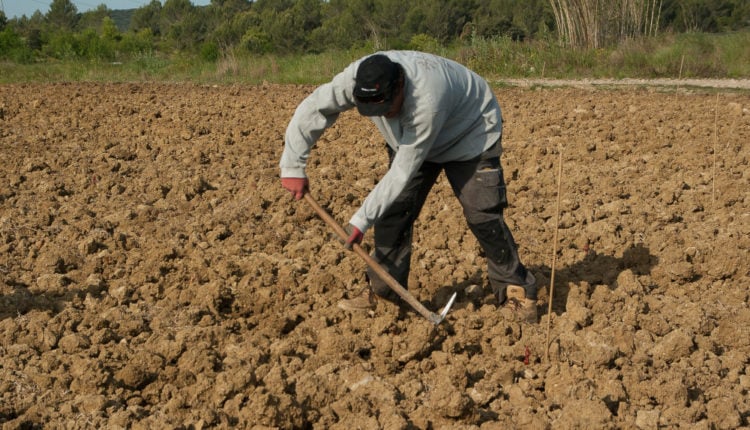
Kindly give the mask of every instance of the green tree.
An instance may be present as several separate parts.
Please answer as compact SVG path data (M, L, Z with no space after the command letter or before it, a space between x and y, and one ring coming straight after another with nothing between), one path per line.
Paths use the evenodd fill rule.
M750 28L750 3L745 0L663 0L663 26L677 32L718 32L739 30Z
M41 28L44 24L46 22L46 18L44 14L43 14L38 10L36 10L32 15L28 23L32 28Z
M224 15L229 15L243 11L244 11L252 7L253 2L249 0L211 0L210 5L212 9L220 11Z
M554 26L554 20L547 0L529 0L522 2L515 0L491 0L480 3L474 14L473 29L477 35L482 37L503 36L508 36L515 40L522 40L533 36L541 30L547 31Z
M69 59L76 58L79 54L80 50L78 45L78 41L73 32L65 30L60 30L49 34L48 38L44 42L42 46L42 54L57 59Z
M87 29L74 35L74 40L73 47L75 55L79 58L83 58L91 60L102 60L111 61L116 59L117 46L115 41L99 35L94 29Z
M77 7L69 0L53 0L50 6L50 9L46 16L48 23L54 28L66 30L71 30L76 27L77 17Z
M413 34L423 33L434 37L443 43L447 42L456 38L462 33L466 25L472 22L472 12L477 8L472 0L417 0L409 11L406 20L406 25L409 31Z
M252 3L247 0L212 0L207 12L209 39L222 47L228 47L239 43L244 33L249 27L258 25L258 15L252 9Z
M309 46L307 36L315 29L321 25L322 16L321 15L321 0L297 0L291 10L292 19L293 25L301 31L301 35L298 35L298 41L302 43L305 48Z
M386 49L392 47L394 42L398 42L409 7L409 2L405 1L400 4L395 4L390 0L360 0L352 4L352 12L356 18L362 17L361 23L365 41L372 45L374 49Z
M7 24L7 18L4 12L5 11L0 10L0 31L4 30Z
M278 0L267 0L262 7L260 15L261 19L260 31L259 35L265 34L269 39L274 51L284 53L306 51L310 46L308 39L308 35L321 25L320 0L300 0L293 2ZM279 10L286 5L290 7Z
M28 32L27 41L27 46L30 50L35 51L41 51L43 46L42 31L38 28L33 28Z
M164 25L161 27L168 29L178 25L192 14L195 8L190 0L166 0L162 9L161 10L161 20Z
M136 32L132 31L129 31L123 34L120 42L118 46L123 53L132 54L150 54L155 48L153 35L150 29L145 28Z
M91 11L85 12L81 14L76 27L80 30L90 29L98 29L101 25L104 18L110 16L110 11L105 4L100 4L96 9Z
M41 52L44 42L44 37L45 17L38 9L30 18L25 21L23 28L23 35L25 35L27 41L27 45L31 50Z
M367 39L369 32L363 24L363 20L361 16L357 17L353 11L349 8L344 0L332 0L324 3L321 7L321 25L312 31L308 38L309 42L317 49L348 49L359 44L363 41Z
M174 42L177 48L181 50L198 47L205 36L206 30L206 23L204 17L198 9L188 0L166 0L162 9L161 14L160 27L162 31L162 36L167 36L170 41Z
M268 34L263 31L263 29L258 26L254 26L247 29L247 30L243 35L241 39L241 45L243 49L253 53L267 53L272 51L273 47L271 40Z
M104 40L117 42L121 39L121 35L113 19L109 16L105 16L102 20L101 27L101 36Z
M260 23L260 16L253 10L248 10L231 15L221 22L214 29L211 34L211 38L222 47L227 47L235 45L239 43L248 29L259 27Z
M20 36L9 27L6 27L0 31L0 59L4 59L19 62L25 62L30 58L30 54L22 41Z
M424 23L427 18L427 11L424 7L412 6L408 11L405 21L402 28L402 33L417 35L427 35ZM427 36L435 38L431 34Z
M159 0L152 0L149 4L135 10L133 14L129 29L138 32L144 29L148 29L153 35L161 35L161 29L160 25L162 5Z
M253 5L254 8L260 12L271 10L269 11L280 12L286 10L293 6L295 0L257 0Z

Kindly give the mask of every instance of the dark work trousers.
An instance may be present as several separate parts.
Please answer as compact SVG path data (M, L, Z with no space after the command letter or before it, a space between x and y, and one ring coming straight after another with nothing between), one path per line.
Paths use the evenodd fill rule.
M429 193L440 173L444 171L454 193L460 201L467 223L484 251L488 264L488 278L493 291L497 292L500 303L504 302L506 286L510 284L524 287L528 299L536 299L537 294L535 277L522 265L517 252L517 246L503 218L503 210L507 206L506 189L499 155L499 142L473 160L441 163L425 162L394 203L374 225L375 248L372 255L403 287L407 287L412 251L413 226ZM367 274L373 290L377 295L392 301L397 301L398 297L370 268ZM395 153L388 147L391 163ZM436 230L433 234L446 234Z

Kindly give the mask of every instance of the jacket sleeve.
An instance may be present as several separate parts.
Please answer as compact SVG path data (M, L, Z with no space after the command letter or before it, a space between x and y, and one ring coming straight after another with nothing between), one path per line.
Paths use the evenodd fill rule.
M326 129L336 121L340 113L355 107L353 96L354 75L357 65L353 63L343 71L334 77L332 81L322 85L310 94L297 108L286 130L284 148L279 165L281 172L281 177L306 177L305 169L311 149Z
M381 180L369 194L357 212L352 216L350 223L364 232L378 220L396 200L423 164L429 153L445 120L446 112L441 110L433 111L428 109L406 120L409 124L404 127L402 136L399 140L398 149L388 171Z

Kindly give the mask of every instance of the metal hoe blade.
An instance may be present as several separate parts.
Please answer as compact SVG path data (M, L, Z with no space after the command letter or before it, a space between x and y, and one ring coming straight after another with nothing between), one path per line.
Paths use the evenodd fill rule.
M458 295L455 291L444 308L440 315L435 315L436 319L434 320L430 320L436 325L437 325L444 320L453 304L457 296Z

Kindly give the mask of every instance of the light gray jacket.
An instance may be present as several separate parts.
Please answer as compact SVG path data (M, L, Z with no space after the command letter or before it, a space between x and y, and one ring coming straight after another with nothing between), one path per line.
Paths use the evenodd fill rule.
M500 107L488 83L480 76L458 63L435 55L412 51L386 51L381 53L402 66L405 72L405 98L400 114L397 118L370 117L396 155L389 170L370 193L349 222L364 233L397 198L423 162L463 161L475 158L498 141L501 135L502 123ZM319 87L298 106L286 130L285 144L280 163L281 177L306 177L305 169L310 150L325 130L335 122L341 112L355 107L353 91L357 69L363 58L352 63L331 81Z

